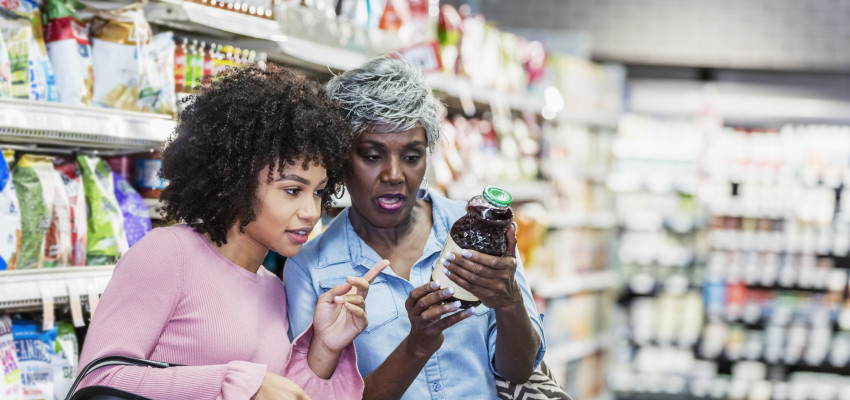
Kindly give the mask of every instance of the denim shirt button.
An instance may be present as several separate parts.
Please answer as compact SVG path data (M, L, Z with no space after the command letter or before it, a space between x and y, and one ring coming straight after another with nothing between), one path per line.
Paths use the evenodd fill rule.
M438 392L440 391L442 387L441 387L440 383L435 383L434 382L433 387L434 392Z

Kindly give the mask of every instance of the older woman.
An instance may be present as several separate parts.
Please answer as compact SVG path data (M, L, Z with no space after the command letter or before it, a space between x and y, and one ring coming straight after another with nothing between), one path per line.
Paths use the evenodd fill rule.
M461 304L445 302L454 292L431 281L431 274L452 223L465 214L464 202L452 201L421 189L427 165L427 153L438 141L442 106L432 94L421 73L410 62L394 57L379 57L334 78L328 85L330 96L341 104L355 135L350 151L351 167L345 180L353 205L342 212L323 234L305 245L303 252L288 260L284 271L292 336L309 327L313 313L312 306L321 295L351 275L360 275L379 260L390 259L390 266L373 281L366 304L369 325L355 340L359 369L365 380L364 399L497 399L494 373L514 382L525 382L542 358L545 348L542 329L519 259L515 257L515 227L507 231L508 255L497 257L467 250L442 266L451 279L481 299L482 305L458 312ZM476 271L490 279L470 279Z

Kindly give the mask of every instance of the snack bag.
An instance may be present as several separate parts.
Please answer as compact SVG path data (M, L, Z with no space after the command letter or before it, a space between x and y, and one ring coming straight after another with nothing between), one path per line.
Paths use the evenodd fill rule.
M72 247L71 228L71 220L69 198L65 190L64 183L61 174L53 168L51 170L51 177L53 181L54 199L53 216L45 238L44 268L59 267L65 267L69 265L69 259Z
M12 97L22 99L32 99L30 93L30 76L32 72L29 66L30 61L29 57L30 51L30 46L33 40L32 33L32 27L27 20L20 18L12 20L13 19L0 18L0 31L6 43L10 64ZM32 80L37 85L38 78L34 75ZM34 97L38 97L38 91L35 92Z
M70 266L82 266L86 265L87 216L86 199L84 192L81 172L79 167L75 161L62 158L57 158L54 162L55 168L59 172L63 183L63 187L68 198L70 215L71 231L71 243Z
M150 55L147 59L142 89L140 93L139 104L141 111L147 111L174 116L176 113L175 70L175 45L172 32L164 32L153 36L150 48Z
M24 399L54 399L52 364L57 331L55 327L48 330L42 330L40 325L32 321L18 320L12 320L12 330L23 386Z
M67 322L61 322L57 324L57 333L54 350L54 356L52 361L54 392L55 399L60 400L66 397L76 377L78 368L79 356L79 346L77 337L73 325Z
M148 232L152 229L150 216L150 212L143 198L124 178L117 174L113 174L114 178L115 194L122 212L124 219L124 229L127 237L128 245L131 247L143 237Z
M59 95L55 80L55 73L47 51L44 35L44 27L42 23L42 15L37 8L30 14L30 20L33 31L33 41L30 48L30 60L34 63L34 67L39 75L44 77L44 96L43 100L51 102L59 102Z
M46 5L48 22L45 36L47 51L51 63L58 68L54 69L55 77L55 83L58 93L59 101L66 104L87 105L91 102L94 79L90 46L87 26L79 21L76 17L76 12L86 7L75 0L46 0Z
M18 258L20 253L22 236L21 229L21 215L14 183L12 178L12 174L7 162L4 160L0 165L0 270L11 269L15 269Z
M0 379L0 399L7 400L18 400L23 399L23 385L21 379L21 372L13 338L12 329L12 322L10 318L7 314L3 313L0 316L0 366L2 366L3 375Z
M12 79L11 74L11 67L8 50L2 34L0 34L0 98L5 97L12 97L11 83Z
M129 248L124 230L123 216L114 193L114 185L111 170L106 162L100 158L81 155L77 157L82 173L85 197L90 212L88 216L87 247L86 257L88 265L107 265L116 263L119 257Z
M54 189L54 180L51 175L52 169L52 159L48 157L31 155L27 154L20 159L13 170L12 176L21 212L22 238L22 244L19 258L16 268L21 269L42 268L44 260L44 248L46 233L52 220L53 206L55 194Z
M94 91L94 104L98 106L133 111L139 111L140 94L145 60L150 56L148 48L151 40L151 30L139 5L133 5L121 9L99 12L91 23L92 53L95 80ZM155 97L146 92L146 97Z

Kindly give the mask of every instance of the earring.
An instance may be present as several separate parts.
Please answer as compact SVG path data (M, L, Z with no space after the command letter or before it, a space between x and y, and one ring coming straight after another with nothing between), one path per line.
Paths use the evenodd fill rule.
M429 183L426 177L423 179L424 185L424 189L421 184L420 187L417 193L416 200L421 200L427 197L428 195Z
M337 200L341 200L344 196L346 188L343 184L342 188L342 192L341 190L338 194L334 194L332 197L336 198Z

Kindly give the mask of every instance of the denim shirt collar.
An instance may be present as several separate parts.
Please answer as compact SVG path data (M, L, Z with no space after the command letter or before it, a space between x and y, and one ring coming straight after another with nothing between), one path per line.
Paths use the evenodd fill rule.
M355 269L360 269L363 274L370 268L381 260L381 257L358 236L349 220L350 206L339 214L328 228L326 234L320 235L321 245L325 248L336 249L336 251L330 251L320 252L320 258L317 267L322 268L344 262L350 262ZM439 196L433 197L426 193L424 199L432 203L432 228L423 252L417 263L441 251L450 227L446 224L445 209L447 200ZM388 267L383 273L395 275Z

